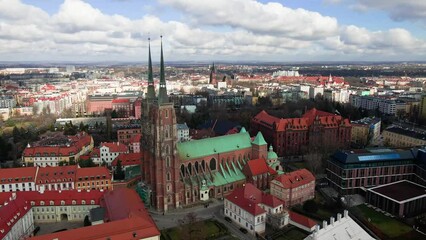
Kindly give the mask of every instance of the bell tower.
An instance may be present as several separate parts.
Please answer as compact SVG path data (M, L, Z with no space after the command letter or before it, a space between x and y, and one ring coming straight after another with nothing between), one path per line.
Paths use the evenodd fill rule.
M145 129L142 129L142 138L144 142L142 146L143 150L143 180L151 189L150 202L157 210L166 212L171 208L176 208L180 206L181 193L183 195L182 184L179 178L179 169L180 167L179 160L176 155L177 132L176 125L176 116L173 103L170 102L167 94L163 53L162 36L161 39L160 77L159 95L155 98L154 86L152 76L152 63L149 55L148 68L148 93L146 101L148 106L147 114L143 120Z

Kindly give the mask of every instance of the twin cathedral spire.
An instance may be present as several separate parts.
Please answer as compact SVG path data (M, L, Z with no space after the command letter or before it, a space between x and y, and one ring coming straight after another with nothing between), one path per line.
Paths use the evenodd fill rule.
M161 47L160 68L160 82L158 98L158 103L160 104L164 103L168 103L169 101L167 94L165 75L164 59L163 52L162 35L161 38ZM150 42L150 38L148 38L149 43L149 47L148 68L148 84L147 99L152 100L156 99L155 92L152 64L151 53Z

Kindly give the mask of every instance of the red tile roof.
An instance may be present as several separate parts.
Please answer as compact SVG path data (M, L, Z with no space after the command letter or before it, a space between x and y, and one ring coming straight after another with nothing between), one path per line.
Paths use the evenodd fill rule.
M23 182L34 182L36 178L36 174L37 168L33 167L23 167L21 168L5 168L0 169L0 184L18 183Z
M13 227L17 223L21 217L25 216L25 215L31 208L30 204L24 198L20 196L16 196L12 197L12 193L0 193L0 200L1 198L0 205L0 239L4 239L4 238Z
M344 119L339 115L334 114L318 110L314 108L305 113L301 118L294 118L282 119L274 117L270 115L266 112L262 111L256 115L253 119L254 122L272 129L274 128L278 131L285 131L286 129L299 130L307 130L310 125L314 122L317 117L321 124L326 127L336 127L342 124L346 126L350 126L350 122L349 119Z
M130 102L129 99L113 99L112 101L113 105L115 103L129 103Z
M244 188L238 188L234 190L231 194L225 197L227 200L233 203L246 211L252 215L255 216L265 213L266 211L259 206L257 201L255 195L261 194L256 191L260 192L261 191L254 187L256 190L258 190L253 192L252 193L252 189L246 192ZM246 188L248 185L252 185L250 184L246 184ZM250 196L250 193L254 195ZM249 195L247 198L246 195L247 194Z
M315 181L315 178L311 172L306 169L300 169L295 171L283 174L276 177L273 181L277 181L281 183L284 188L295 188L309 183Z
M267 212L258 205L263 204L274 208L284 204L283 202L277 198L269 194L263 192L250 183L246 183L244 187L235 189L232 193L225 198L251 214L255 216L263 213Z
M57 182L73 182L75 181L75 177L77 170L77 166L75 165L71 165L69 166L62 166L52 167L48 166L44 167L37 167L38 169L36 181L36 184L54 183Z
M284 206L284 201L281 200L274 196L270 194L264 194L262 198L262 203L268 206L275 208L281 205Z
M109 148L109 152L124 152L122 153L128 152L128 148L127 145L124 144L119 142L115 143L116 142L103 142L105 143L101 143L101 147L99 148L105 147Z
M23 155L25 157L33 157L37 155L41 157L45 156L49 157L54 156L66 156L75 155L81 151L85 147L89 146L92 141L92 137L85 132L81 132L73 136L68 136L68 140L70 141L68 145L60 146L33 146L25 148Z
M55 207L61 205L61 201L65 201L65 205L73 205L74 200L76 205L85 205L81 202L84 200L86 205L92 205L91 201L93 200L95 205L100 205L100 200L104 192L100 190L88 190L90 191L82 190L64 190L60 191L46 191L42 192L36 191L23 191L17 192L17 196L21 196L28 201L33 201L35 206L39 206L43 205L42 202L44 202L44 205L49 206L52 201Z
M244 172L245 173L250 176L255 176L260 175L266 173L272 174L276 174L276 171L270 168L267 164L265 159L261 158L257 159L251 160L249 160L246 165L245 165L243 170Z
M109 171L106 167L91 167L87 168L78 168L76 174L76 181L85 181L86 176L90 181L91 179L89 178L94 177L95 179L98 177L100 177L100 179L111 179L111 175ZM82 180L79 179L82 178Z
M121 153L113 160L111 164L112 166L116 166L119 160L121 161L121 165L124 166L126 166L137 165L141 163L142 154L140 153Z
M317 225L317 222L307 217L297 213L289 210L289 216L291 220L301 225L311 229L312 228L316 225Z
M79 240L103 240L107 239L116 240L133 240L144 239L156 236L160 236L160 233L157 227L148 220L141 217L132 217L130 218L124 219L92 226L79 228L45 235L42 235L30 238L32 240L50 240L54 239L61 240L75 240L77 235Z

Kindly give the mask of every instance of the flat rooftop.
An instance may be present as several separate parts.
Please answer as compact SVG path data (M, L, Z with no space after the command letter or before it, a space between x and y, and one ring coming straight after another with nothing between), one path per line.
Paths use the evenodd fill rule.
M391 199L395 200L399 202L410 200L410 199L423 196L426 197L426 187L413 183L409 181L404 180L381 186L380 186L369 189L369 191L383 195Z

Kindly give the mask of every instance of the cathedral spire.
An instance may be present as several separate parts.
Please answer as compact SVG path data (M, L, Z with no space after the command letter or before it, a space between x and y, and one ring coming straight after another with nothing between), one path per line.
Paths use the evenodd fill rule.
M155 90L153 76L152 62L151 55L150 42L150 38L148 38L149 46L149 51L148 68L148 87L147 98L150 99L154 99L155 97Z
M161 50L160 69L160 86L158 100L159 103L167 103L168 101L168 99L166 87L165 74L164 61L163 52L162 35L161 37Z

